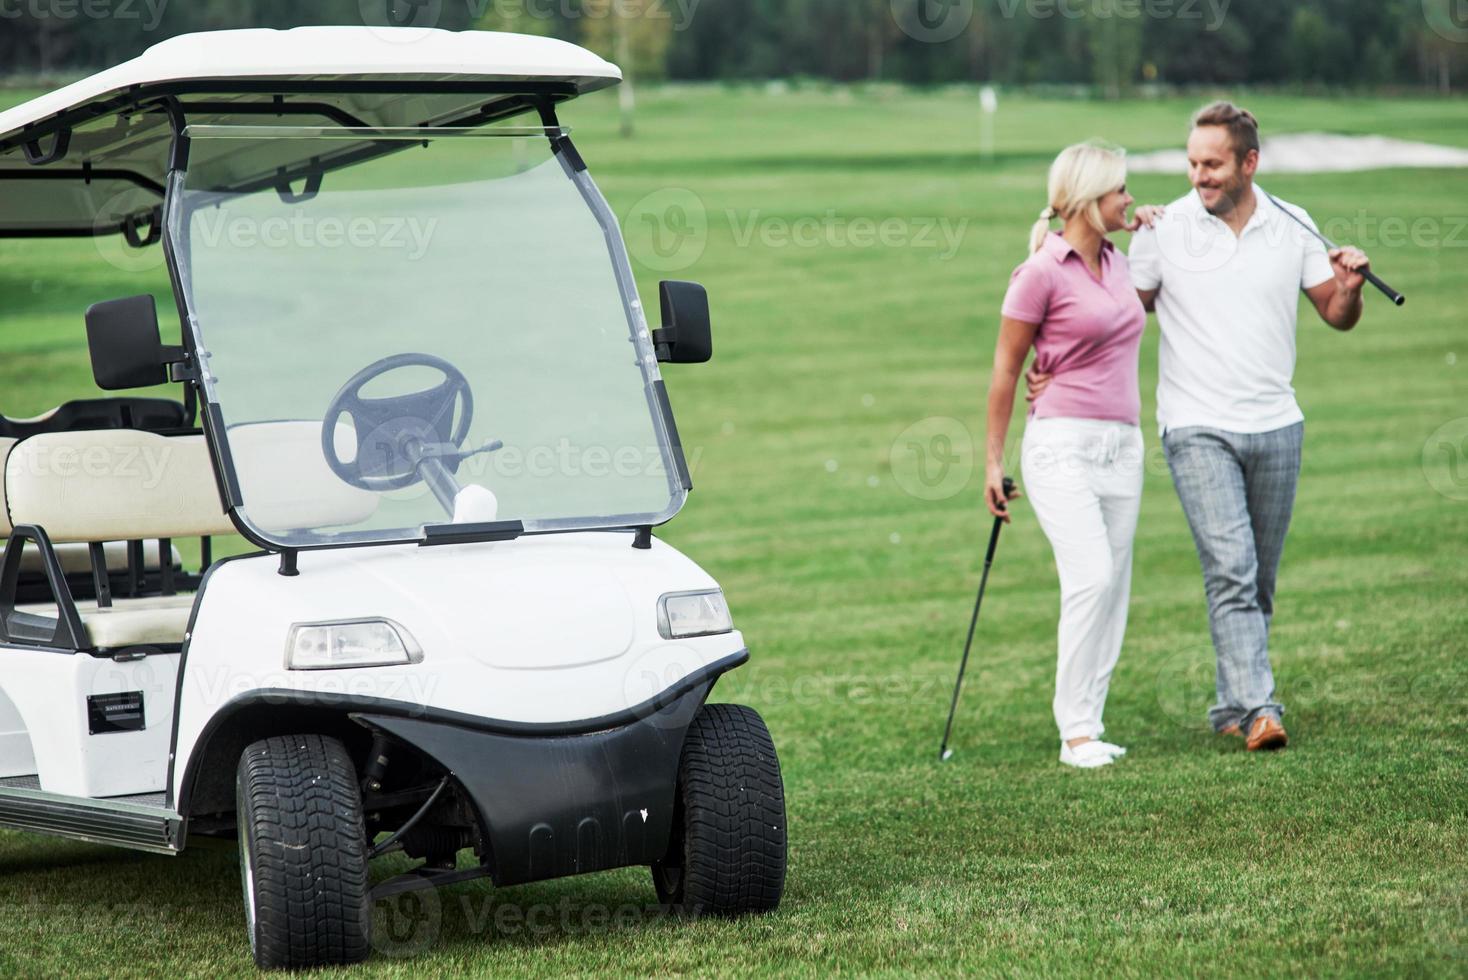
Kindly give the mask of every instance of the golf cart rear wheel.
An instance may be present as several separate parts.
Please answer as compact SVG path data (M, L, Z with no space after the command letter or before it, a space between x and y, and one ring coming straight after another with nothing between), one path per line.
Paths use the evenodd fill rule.
M786 820L782 779L773 741L760 715L749 707L726 704L703 705L691 724L681 754L673 832L667 855L651 868L660 902L688 916L728 916L776 909L783 893L787 852Z
M260 968L303 968L360 962L369 954L370 909L366 836L356 770L341 742L315 734L265 739L251 744L242 755L237 772L237 805L242 883L252 951Z

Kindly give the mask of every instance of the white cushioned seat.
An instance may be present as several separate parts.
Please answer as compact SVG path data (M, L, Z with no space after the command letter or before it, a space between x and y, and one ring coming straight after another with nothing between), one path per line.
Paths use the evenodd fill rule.
M93 646L98 649L113 649L135 645L165 645L182 643L194 602L194 594L179 594L172 596L160 596L131 599L115 599L112 607L98 608L94 602L79 605L79 612Z
M36 435L9 446L4 461L4 493L9 523L41 525L54 543L197 537L236 532L220 500L205 439L201 436L164 436L140 430L94 430ZM270 531L357 524L371 516L379 504L378 494L348 485L329 470L320 447L320 422L287 421L234 426L229 433L247 514L254 526Z
M140 645L176 645L182 643L194 601L194 593L167 596L115 599L113 606L99 608L95 601L78 602L77 608L92 645L96 649L115 649ZM17 607L18 612L51 618L56 616L55 604L23 604Z
M10 523L41 525L54 543L206 536L232 533L234 529L220 501L204 437L195 435L169 437L138 430L99 430L36 435L12 446L5 465L5 487Z

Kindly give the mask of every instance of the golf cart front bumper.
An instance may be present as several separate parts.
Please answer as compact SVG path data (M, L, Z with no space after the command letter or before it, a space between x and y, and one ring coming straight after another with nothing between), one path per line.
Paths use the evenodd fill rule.
M665 855L673 826L679 758L688 728L720 673L748 660L743 650L699 677L692 677L657 698L618 717L588 721L569 726L479 724L462 716L453 720L365 713L351 715L357 722L413 747L447 770L472 803L489 847L485 857L496 885L511 885L627 866L650 865Z

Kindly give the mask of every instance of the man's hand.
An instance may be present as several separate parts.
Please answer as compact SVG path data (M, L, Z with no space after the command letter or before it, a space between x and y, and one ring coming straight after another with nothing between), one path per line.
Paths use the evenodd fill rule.
M1143 227L1153 228L1159 219L1165 216L1166 208L1160 205L1143 205L1135 208L1133 220L1124 227L1126 231L1135 233Z
M1328 253L1335 278L1306 291L1325 323L1340 331L1349 331L1360 321L1363 309L1362 289L1366 280L1364 274L1369 267L1369 258L1359 249L1349 246L1333 249Z
M1048 387L1053 379L1053 374L1041 373L1033 364L1025 376L1027 388L1026 401L1032 404L1039 398Z
M1350 245L1332 250L1329 255L1338 286L1343 290L1354 293L1360 293L1365 283L1364 273L1370 266L1369 257L1361 250Z

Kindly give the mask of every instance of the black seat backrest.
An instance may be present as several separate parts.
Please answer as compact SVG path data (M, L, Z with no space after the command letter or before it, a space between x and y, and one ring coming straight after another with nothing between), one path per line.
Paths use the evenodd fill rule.
M126 397L69 401L48 413L35 419L15 420L0 416L0 437L19 439L46 433L109 429L136 429L154 432L167 432L187 428L186 410L181 403L167 399Z

